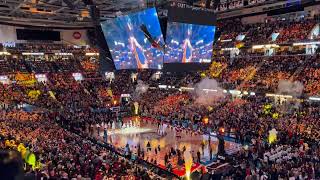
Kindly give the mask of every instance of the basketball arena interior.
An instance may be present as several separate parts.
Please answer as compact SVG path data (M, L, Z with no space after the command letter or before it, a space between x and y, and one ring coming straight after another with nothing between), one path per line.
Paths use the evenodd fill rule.
M0 0L0 180L193 180L320 180L320 0Z

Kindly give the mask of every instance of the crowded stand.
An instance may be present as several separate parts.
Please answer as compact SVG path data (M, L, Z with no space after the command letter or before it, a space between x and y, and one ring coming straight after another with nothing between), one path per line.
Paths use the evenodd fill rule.
M240 41L244 43L245 46L248 46L264 44L271 44L275 42L279 44L284 44L289 43L310 41L312 39L316 39L317 36L312 37L312 31L317 25L317 21L313 19L306 19L302 18L304 19L292 20L293 19L288 20L268 19L263 23L247 24L237 19L228 21L228 20L218 25L219 29L221 29L221 35L218 41L214 46L218 48L230 48L236 46L240 42L236 39L240 35L244 35L244 39ZM272 39L272 34L278 34L276 39Z
M42 43L32 44L28 43L16 43L15 42L14 47L7 47L5 48L13 52L33 52L37 53L41 52L52 53L60 52L61 53L83 53L83 51L87 49L86 47L73 45L71 44L62 44ZM96 51L94 48L92 48L87 52L91 52Z
M47 179L90 179L123 178L132 178L139 177L143 179L150 179L158 176L150 170L146 169L141 166L132 163L105 148L92 143L91 141L67 131L56 124L46 115L35 113L28 114L18 111L14 112L1 112L1 119L2 137L10 139L10 141L6 140L1 145L2 148L24 148L28 161L32 155L37 157L37 162L30 162L26 169L26 177L34 179L46 178ZM36 170L32 170L36 166Z
M297 180L320 179L320 113L319 109L320 95L320 72L319 33L319 22L317 18L300 18L283 20L276 17L270 17L261 22L245 22L241 16L230 20L218 19L217 27L220 37L212 39L212 55L206 67L193 70L186 69L185 63L165 63L165 57L158 69L148 69L149 58L158 57L166 53L159 41L154 39L148 30L152 25L139 26L143 34L144 44L130 34L129 44L124 45L120 40L112 41L118 48L109 50L108 58L101 54L101 47L95 44L83 46L49 43L51 42L16 43L14 47L1 46L0 65L0 179L15 179L14 176L22 176L26 179L60 179L89 180L134 179L143 180L182 179L240 179L274 180L279 179ZM216 11L232 12L232 10L272 2L263 0L234 1L223 1L216 7ZM108 61L115 51L122 57L111 62L123 61L134 68L101 70L106 60ZM204 48L195 46L205 42L201 40L191 44L191 36L183 40L182 58L188 59L187 55L196 56L191 50ZM13 158L12 153L16 153L23 170L22 175L18 173L12 174L6 158ZM175 71L166 71L165 66L175 66ZM102 24L102 34L108 35ZM131 32L133 25L129 23L128 28ZM145 45L149 40L152 45ZM193 33L189 29L186 34Z
M287 43L299 40L300 41L306 41L308 38L312 29L315 25L315 22L312 20L311 20L304 22L305 21L299 22L289 22L283 21L277 24L276 31L280 32L280 36L277 41L279 43Z
M256 99L249 99L244 102L236 102L232 105L232 101L223 105L218 105L208 114L205 107L199 107L192 103L192 99L189 93L183 93L168 91L151 90L141 97L141 104L143 111L142 115L161 119L172 120L177 122L186 120L190 123L195 123L200 121L203 130L210 129L216 129L224 123L226 134L234 134L238 141L244 143L261 141L265 138L267 127L275 127L279 132L280 130L287 131L297 129L297 132L288 132L291 134L299 133L300 138L312 136L303 140L308 141L319 140L319 129L317 120L320 115L311 107L302 109L310 111L298 122L293 121L296 115L286 115L276 120L280 124L273 124L274 120L260 113L263 105L263 101ZM102 89L101 85L108 87L108 83L101 84L96 82L94 83L89 80L80 83L71 79L67 81L66 77L58 76L50 81L58 83L49 86L56 94L57 100L61 103L62 107L67 108L61 112L58 119L64 119L68 123L67 127L72 129L80 126L84 122L92 125L96 123L105 121L110 115L99 114L95 115L88 112L85 107L94 107L96 99L92 94L88 95L85 91L82 86L86 87L91 93L94 92L96 87ZM288 174L302 175L306 176L307 168L311 168L316 169L319 165L301 161L298 164L293 161L286 165L280 163L284 160L277 158L280 153L282 159L282 152L285 161L305 157L298 154L304 153L308 153L305 158L312 158L317 157L319 151L316 144L310 144L311 148L306 152L301 145L301 140L296 137L292 137L292 139L280 141L279 146L275 145L272 147L277 147L274 151L266 146L267 150L261 157L262 161L258 163L265 163L268 154L273 155L271 159L266 162L271 163L273 162L282 165L274 169L266 169L261 172L254 172L250 175L255 177L259 173L266 176L276 174L286 166L294 168ZM15 101L20 102L24 99L29 100L23 93L22 87L17 86L13 91L22 93L20 96L7 94L3 91L2 95L9 95L10 98L15 97ZM123 72L117 75L118 79L115 82L123 81L123 84L130 83L130 72ZM20 118L10 116L14 121L9 123L21 123L18 121L26 121L35 119L22 113ZM288 147L287 141L292 142L289 144L296 144L290 151L285 150L286 154L278 147ZM207 116L211 119L215 119L215 121L205 125L201 120L203 116ZM163 82L180 83L177 78L171 79L165 78ZM258 134L251 134L251 129L261 129ZM253 152L262 144L255 144L252 150ZM73 174L66 172L69 176L80 176L77 173ZM189 78L187 77L181 81L192 82L197 80L185 80ZM51 129L53 128L48 118L46 121ZM307 125L312 125L308 127L292 128L291 126L295 127ZM47 87L36 87L45 91ZM240 173L242 169L237 169L235 173ZM255 122L257 117L260 123ZM237 155L243 158L244 154ZM79 174L85 177L88 174ZM50 96L43 99L49 100ZM291 151L294 147L298 149ZM173 77L173 73L168 76ZM38 99L39 106L41 100ZM50 172L48 168L45 172ZM254 117L249 120L248 117ZM14 113L20 114L19 111ZM248 129L249 132L243 131Z

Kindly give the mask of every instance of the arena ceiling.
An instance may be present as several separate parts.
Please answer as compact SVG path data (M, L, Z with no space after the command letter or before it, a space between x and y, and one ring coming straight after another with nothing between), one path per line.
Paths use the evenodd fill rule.
M92 27L92 23L88 6L85 4L92 3L100 9L100 19L104 20L115 17L120 14L124 14L141 9L155 6L160 7L170 1L183 1L181 0L0 0L0 23L5 24L20 25L26 25L47 27L74 28L81 28ZM192 0L195 6L205 6L206 0ZM165 9L159 8L158 9L159 16L165 16ZM269 2L279 2L285 0L270 0Z
M0 22L4 23L26 24L31 25L54 26L86 27L91 26L91 22L89 10L88 6L84 2L91 0L0 0ZM120 13L124 13L149 6L153 6L155 2L156 3L163 2L158 0L93 0L94 5L96 5L100 10L100 16L102 20L114 17Z

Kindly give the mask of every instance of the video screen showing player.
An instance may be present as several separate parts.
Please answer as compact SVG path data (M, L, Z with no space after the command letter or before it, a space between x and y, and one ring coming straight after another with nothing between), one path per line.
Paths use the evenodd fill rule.
M161 69L163 65L164 47L164 42L157 13L155 8L151 8L139 12L115 18L101 23L102 28L111 53L113 59L115 64L116 69Z
M169 22L167 28L166 48L164 60L164 63L210 63L211 61L212 51L215 32L215 26L211 26L191 24L173 22Z

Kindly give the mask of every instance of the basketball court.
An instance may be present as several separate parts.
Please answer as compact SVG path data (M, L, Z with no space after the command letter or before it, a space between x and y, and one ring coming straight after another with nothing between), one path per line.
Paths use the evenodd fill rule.
M165 155L169 153L171 149L178 149L182 152L185 149L190 152L193 158L193 165L192 170L199 168L203 165L209 164L215 161L218 148L218 139L213 136L206 135L186 129L173 127L165 123L159 126L159 124L156 120L149 118L132 117L124 119L122 123L116 123L104 125L107 129L107 139L108 143L124 152L126 151L126 146L128 145L132 153L137 155L139 146L140 146L140 151L144 151L144 160L156 162L158 166L165 168ZM178 160L178 156L172 156L169 161L173 168L173 172L182 177L185 173L184 166L179 166ZM240 150L241 145L231 141L225 140L225 150L227 154L232 154ZM99 132L99 140L104 140L103 126ZM197 152L199 151L201 155L200 163L197 163ZM149 142L150 146L147 146Z

